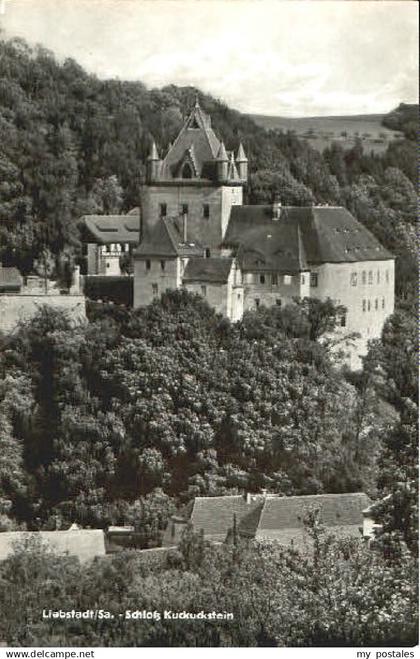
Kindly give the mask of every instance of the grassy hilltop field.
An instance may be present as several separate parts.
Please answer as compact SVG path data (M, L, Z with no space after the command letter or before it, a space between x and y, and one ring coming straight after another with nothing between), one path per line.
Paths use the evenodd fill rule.
M326 148L330 146L332 142L337 142L345 149L352 149L357 139L361 140L367 152L382 153L386 150L390 142L404 137L401 131L384 126L382 122L386 115L380 114L370 114L368 115L333 116L322 116L295 118L260 115L249 115L257 124L267 129L278 130L285 132L290 131L300 138L309 141L312 147L322 152Z

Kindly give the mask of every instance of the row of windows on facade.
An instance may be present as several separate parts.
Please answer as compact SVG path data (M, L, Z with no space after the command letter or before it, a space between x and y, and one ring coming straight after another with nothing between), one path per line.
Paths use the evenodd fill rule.
M153 297L158 297L159 293L159 286L157 283L153 283L152 285L151 283ZM207 286L202 284L201 289L201 295L204 297L208 296L207 295ZM241 296L240 292L237 296L238 300L240 300ZM172 289L166 288L166 292L168 292Z
M112 244L103 245L101 248L101 253L103 254L115 252L122 253L128 253L130 250L130 245L127 243L110 243Z
M372 270L367 272L363 271L361 274L361 284L364 285L368 284L373 285L375 277L374 278L374 273ZM352 286L357 286L358 282L358 272L352 272L350 278L350 282ZM379 269L376 272L376 283L379 284L381 283L381 273ZM388 285L389 282L389 272L387 269L385 272L385 280Z
M339 320L341 328L346 326L346 314L342 314ZM255 301L255 306L256 308L260 307L261 303L261 302L260 298L255 298L254 303ZM279 298L275 300L277 306L281 306L283 301Z
M264 274L256 275L251 273L245 274L245 279L246 283L251 283L270 284L273 286L278 286L280 279L283 284L290 285L292 282L292 275L284 275L280 276L277 274L266 275ZM305 284L305 275L301 275L300 278L301 284Z
M247 283L256 283L258 282L263 285L267 283L273 286L278 286L280 277L276 274L266 275L263 274L259 275L255 275L249 272L245 277ZM311 273L310 280L311 286L318 286L318 277L317 273ZM292 275L282 275L282 283L289 286L292 282ZM145 271L151 271L151 260L145 260ZM165 271L166 265L165 260L160 260L160 267L161 271ZM300 279L302 286L306 280L305 275L300 275ZM206 250L206 257L210 257L210 250Z
M205 220L210 218L210 204L202 204L202 216ZM160 217L166 217L168 211L166 203L160 203ZM188 215L189 209L188 204L181 204L179 208L180 214L184 215Z
M362 302L362 312L371 311L374 306L374 310L378 310L380 306L380 302L378 298L377 297L374 301L369 299L363 299ZM385 299L386 298L382 297L381 304L381 308L385 310Z

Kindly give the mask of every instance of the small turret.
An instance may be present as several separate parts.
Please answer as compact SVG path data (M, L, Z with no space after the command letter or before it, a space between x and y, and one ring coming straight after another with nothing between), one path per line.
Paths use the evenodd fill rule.
M219 182L223 182L227 181L228 177L228 171L229 161L228 157L223 141L221 141L220 144L216 159L217 161L217 178Z
M159 176L160 160L157 149L155 141L153 139L151 150L149 155L147 159L147 165L146 169L147 173L147 182L149 183L153 182L157 180Z
M236 161L238 167L238 171L240 179L247 182L248 176L248 160L241 142L239 145Z
M277 222L280 218L282 205L280 197L276 192L273 196L272 207L272 219Z

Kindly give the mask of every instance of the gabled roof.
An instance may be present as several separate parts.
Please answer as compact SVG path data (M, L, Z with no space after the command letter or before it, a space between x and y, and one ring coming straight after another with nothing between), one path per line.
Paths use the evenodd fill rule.
M211 257L209 258L191 258L188 262L183 275L183 283L193 282L226 283L232 268L233 258L218 257Z
M76 530L71 529L64 531L17 532L0 532L0 561L8 558L13 552L16 545L19 545L27 539L34 538L40 538L54 553L61 554L66 554L77 556L81 562L87 561L97 556L101 556L105 555L105 542L103 530L92 530L88 529Z
M253 498L248 504L245 497L241 495L235 496L201 497L195 498L190 519L196 532L203 530L206 538L216 540L224 541L229 530L233 527L235 514L237 517L237 522L239 523L240 518L260 505L260 501L259 497Z
M363 492L356 493L308 495L266 498L261 513L257 529L257 533L269 530L278 530L288 528L303 528L303 521L306 511L312 507L320 507L320 515L322 523L328 527L353 525L362 523L362 513L371 503L369 497Z
M20 273L17 268L13 267L3 267L0 263L0 292L13 291L19 291L23 283L23 279Z
M209 163L215 163L220 144L211 126L211 121L209 116L205 114L197 102L195 106L176 139L163 160L161 171L161 175L162 179L171 179L180 177L181 164L189 150L193 147L193 153L194 163L197 169L199 177L205 178L209 178L214 170L209 167Z
M143 240L135 252L136 256L145 258L153 256L172 257L202 256L204 249L197 241L190 241L184 242L182 234L182 218L160 218L156 224L151 230L147 230Z
M122 215L85 215L82 219L84 223L85 230L86 242L96 242L101 244L120 243L125 243L138 244L139 240L140 224L140 213L135 214L130 212L130 214Z
M310 265L339 262L354 262L370 260L386 260L394 258L392 254L382 246L366 227L357 221L346 208L338 207L282 207L279 220L273 220L272 205L248 206L232 206L228 227L223 242L224 246L251 248L258 236L258 248L263 252L268 262L278 248L284 250L284 264L289 257L293 263L299 260ZM272 241L268 244L265 237L271 234L276 246L272 246ZM294 231L298 225L300 232L300 238Z

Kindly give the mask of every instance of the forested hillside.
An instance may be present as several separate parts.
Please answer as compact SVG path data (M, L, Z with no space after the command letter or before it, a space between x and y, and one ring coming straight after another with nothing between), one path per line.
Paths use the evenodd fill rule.
M346 152L336 144L321 154L294 136L258 127L252 120L193 88L168 87L149 90L141 82L105 81L88 74L72 59L59 64L51 53L40 47L33 49L20 40L0 41L0 258L7 263L16 263L25 273L32 268L34 259L47 245L56 259L63 251L77 256L80 250L78 220L83 213L127 210L139 204L139 185L144 175L144 165L153 134L162 154L176 135L198 92L202 106L211 116L216 131L224 140L228 149L236 149L242 140L250 160L249 203L270 202L273 192L279 192L284 203L300 205L322 203L347 206L397 257L397 292L401 303L411 305L416 279L414 227L416 216L416 145L411 131L407 131L407 139L392 143L382 156L365 154L360 144Z
M377 519L383 523L383 532L373 545L328 534L319 521L319 510L307 511L309 554L269 541L213 545L187 529L178 548L154 558L132 550L81 565L76 557L56 557L33 539L0 564L0 637L11 645L202 646L414 645L417 641L418 465L417 436L417 323L403 311L387 320L381 341L374 342L361 375L346 376L336 368L328 346L312 340L326 329L324 305L312 300L312 306L261 309L234 325L214 313L201 298L176 290L138 312L99 305L90 309L91 324L72 329L63 315L46 308L2 347L0 354L0 530L22 528L68 528L70 521L101 528L111 523L133 524L145 547L157 545L169 516L192 496L267 490L282 495L363 490L377 500ZM140 610L233 611L234 621L123 620L121 611ZM39 615L40 602L44 609L72 611L94 609L110 611L115 618L103 620L47 620Z

